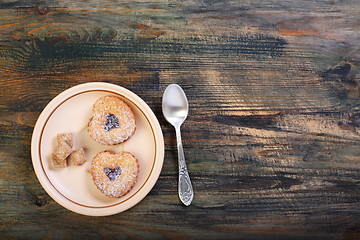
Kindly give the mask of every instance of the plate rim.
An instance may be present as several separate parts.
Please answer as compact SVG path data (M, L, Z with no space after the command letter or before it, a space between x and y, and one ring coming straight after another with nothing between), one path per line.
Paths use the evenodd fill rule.
M162 130L158 120L153 112L146 102L133 92L121 86L115 84L104 82L90 82L77 85L69 88L60 93L49 102L42 111L37 120L33 131L31 143L31 154L33 167L38 180L46 192L58 203L64 207L72 211L83 215L96 216L104 216L116 214L124 211L134 206L147 196L157 181L161 171L164 159L164 142ZM133 104L143 113L152 129L155 142L155 153L153 166L143 185L131 196L123 201L106 206L100 207L96 207L88 206L77 203L63 195L50 181L41 162L40 145L41 138L47 121L51 118L51 116L56 110L60 106L71 98L82 93L92 91L106 91L110 93L119 95Z

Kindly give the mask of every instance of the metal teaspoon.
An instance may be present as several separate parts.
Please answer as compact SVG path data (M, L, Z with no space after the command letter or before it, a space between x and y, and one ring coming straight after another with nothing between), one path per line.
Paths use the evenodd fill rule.
M185 120L188 114L188 102L186 96L184 92L180 86L176 84L170 84L165 90L162 101L162 108L163 114L165 118L169 123L175 127L176 133L178 154L179 172L179 176L178 191L180 200L182 201L184 205L189 206L193 199L193 189L187 168L184 155L182 142L181 138L180 127Z

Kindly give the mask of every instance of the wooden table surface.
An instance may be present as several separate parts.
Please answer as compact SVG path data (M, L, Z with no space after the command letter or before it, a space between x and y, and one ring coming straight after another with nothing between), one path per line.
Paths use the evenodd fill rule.
M4 239L286 239L360 239L360 80L359 76L360 50L360 2L355 0L285 1L263 0L243 1L221 0L154 1L142 0L135 1L3 0L0 4L0 237ZM139 204L124 212L109 217L93 217L76 214L62 207L49 196L41 186L34 172L30 152L32 131L39 115L48 102L61 92L78 84L97 81L114 83L133 91L146 101L159 119L165 139L165 156L163 168L158 181L152 190ZM189 98L190 114L182 129L185 153L196 196L191 206L182 206L177 195L177 160L174 131L161 114L161 100L164 89L170 83L179 83Z

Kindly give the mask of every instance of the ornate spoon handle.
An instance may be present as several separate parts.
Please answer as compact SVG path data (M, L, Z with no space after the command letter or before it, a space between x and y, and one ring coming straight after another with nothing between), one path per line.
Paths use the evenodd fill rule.
M182 141L181 139L180 126L179 127L175 127L176 131L177 142L178 154L179 174L179 180L178 191L180 200L182 201L184 205L189 206L191 203L193 199L194 194L192 185L188 172L184 155Z

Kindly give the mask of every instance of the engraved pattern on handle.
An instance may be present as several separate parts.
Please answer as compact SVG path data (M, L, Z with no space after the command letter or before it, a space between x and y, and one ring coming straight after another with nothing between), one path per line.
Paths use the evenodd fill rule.
M189 206L191 203L193 199L193 189L191 181L188 172L184 155L181 137L180 131L180 127L176 127L177 146L178 150L179 173L179 177L178 190L180 200L182 201L184 205Z

